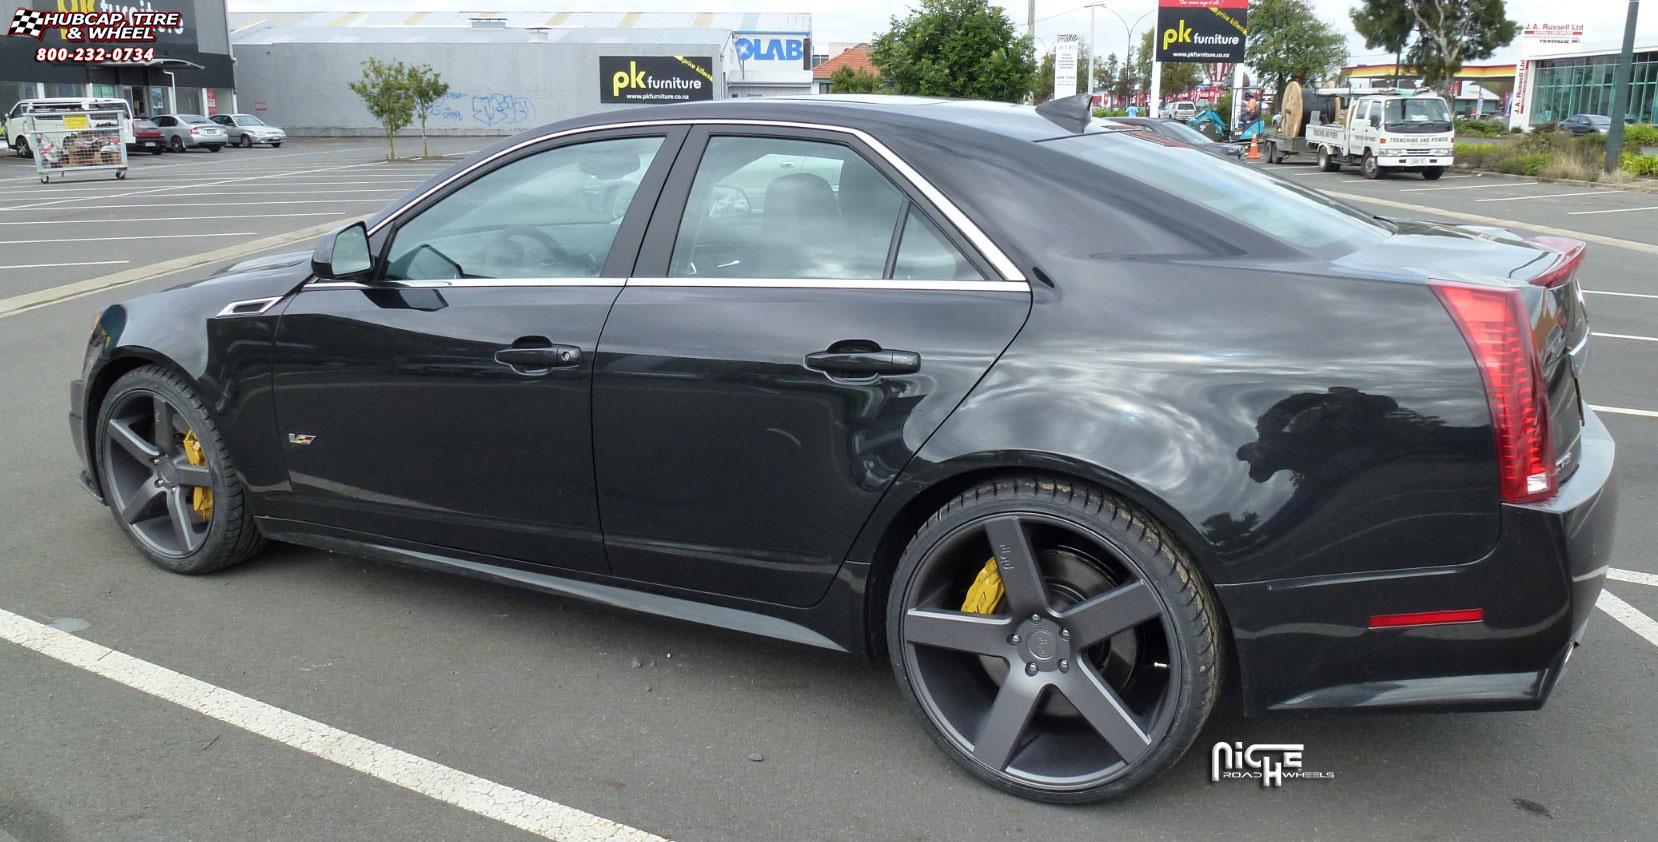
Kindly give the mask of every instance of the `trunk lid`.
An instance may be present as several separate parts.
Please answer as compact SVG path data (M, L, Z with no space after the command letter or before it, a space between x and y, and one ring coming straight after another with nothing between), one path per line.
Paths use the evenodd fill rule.
M1564 482L1576 467L1580 453L1580 438L1584 417L1579 379L1588 358L1589 320L1577 274L1586 244L1575 239L1547 236L1526 237L1503 228L1400 222L1395 235L1336 260L1336 264L1359 270L1403 271L1437 280L1486 284L1505 280L1528 289L1525 295L1549 406L1548 422L1559 481Z

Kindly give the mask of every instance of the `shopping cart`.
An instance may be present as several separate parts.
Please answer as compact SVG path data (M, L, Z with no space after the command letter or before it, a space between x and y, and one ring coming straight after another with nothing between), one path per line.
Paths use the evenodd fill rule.
M37 171L42 183L49 183L53 175L62 176L72 172L113 171L117 180L126 178L128 163L121 131L121 121L127 117L119 110L44 113L29 115L28 133Z

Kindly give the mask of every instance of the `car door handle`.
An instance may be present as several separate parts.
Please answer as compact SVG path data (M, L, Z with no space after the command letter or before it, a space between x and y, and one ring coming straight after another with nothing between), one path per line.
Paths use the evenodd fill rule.
M865 351L826 351L809 354L805 360L807 367L833 375L872 376L904 374L917 372L921 364L921 357L917 352L881 349Z
M581 352L578 347L570 345L551 345L544 347L509 347L500 349L495 352L494 357L497 362L518 369L545 369L574 367L580 363Z

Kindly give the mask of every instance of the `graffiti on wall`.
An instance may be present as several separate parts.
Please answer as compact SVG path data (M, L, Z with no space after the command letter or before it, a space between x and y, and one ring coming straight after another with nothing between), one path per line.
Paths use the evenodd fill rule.
M452 89L441 101L434 105L429 119L434 124L441 125L445 123L463 126L502 127L518 127L530 125L536 116L533 102L527 97L505 92L487 92L477 93Z

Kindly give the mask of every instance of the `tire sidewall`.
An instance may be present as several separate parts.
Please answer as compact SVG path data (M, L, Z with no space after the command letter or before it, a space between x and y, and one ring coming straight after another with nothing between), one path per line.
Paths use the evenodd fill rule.
M1185 622L1170 597L1183 587L1177 574L1159 562L1155 548L1142 536L1121 528L1109 517L1109 501L1105 518L1088 511L1079 498L1044 499L1029 481L1003 484L1009 493L993 499L970 502L928 522L916 534L898 562L887 598L885 628L889 662L904 700L930 736L950 757L978 778L1003 791L1026 798L1053 803L1085 803L1119 796L1164 773L1187 752L1208 715L1216 693L1202 690L1204 682L1218 682L1218 665L1199 656L1203 642L1193 624ZM1006 779L979 763L952 740L932 720L910 677L900 627L913 581L923 559L952 536L992 516L1012 513L1043 515L1073 521L1120 551L1153 590L1165 610L1163 627L1180 652L1180 686L1173 703L1172 718L1164 735L1133 768L1109 781L1085 789L1053 791Z
M94 439L97 466L108 506L119 527L145 557L157 566L175 573L190 574L215 570L225 565L230 519L223 513L228 509L231 495L239 493L239 488L232 490L227 479L227 458L217 431L193 393L188 393L170 376L155 367L144 367L122 376L104 397L99 409ZM107 429L113 410L127 396L139 392L157 394L168 401L184 418L202 445L207 466L212 475L212 489L214 496L214 513L202 544L193 552L180 557L171 557L155 553L139 539L120 513L120 500L109 480L108 471L110 442Z

